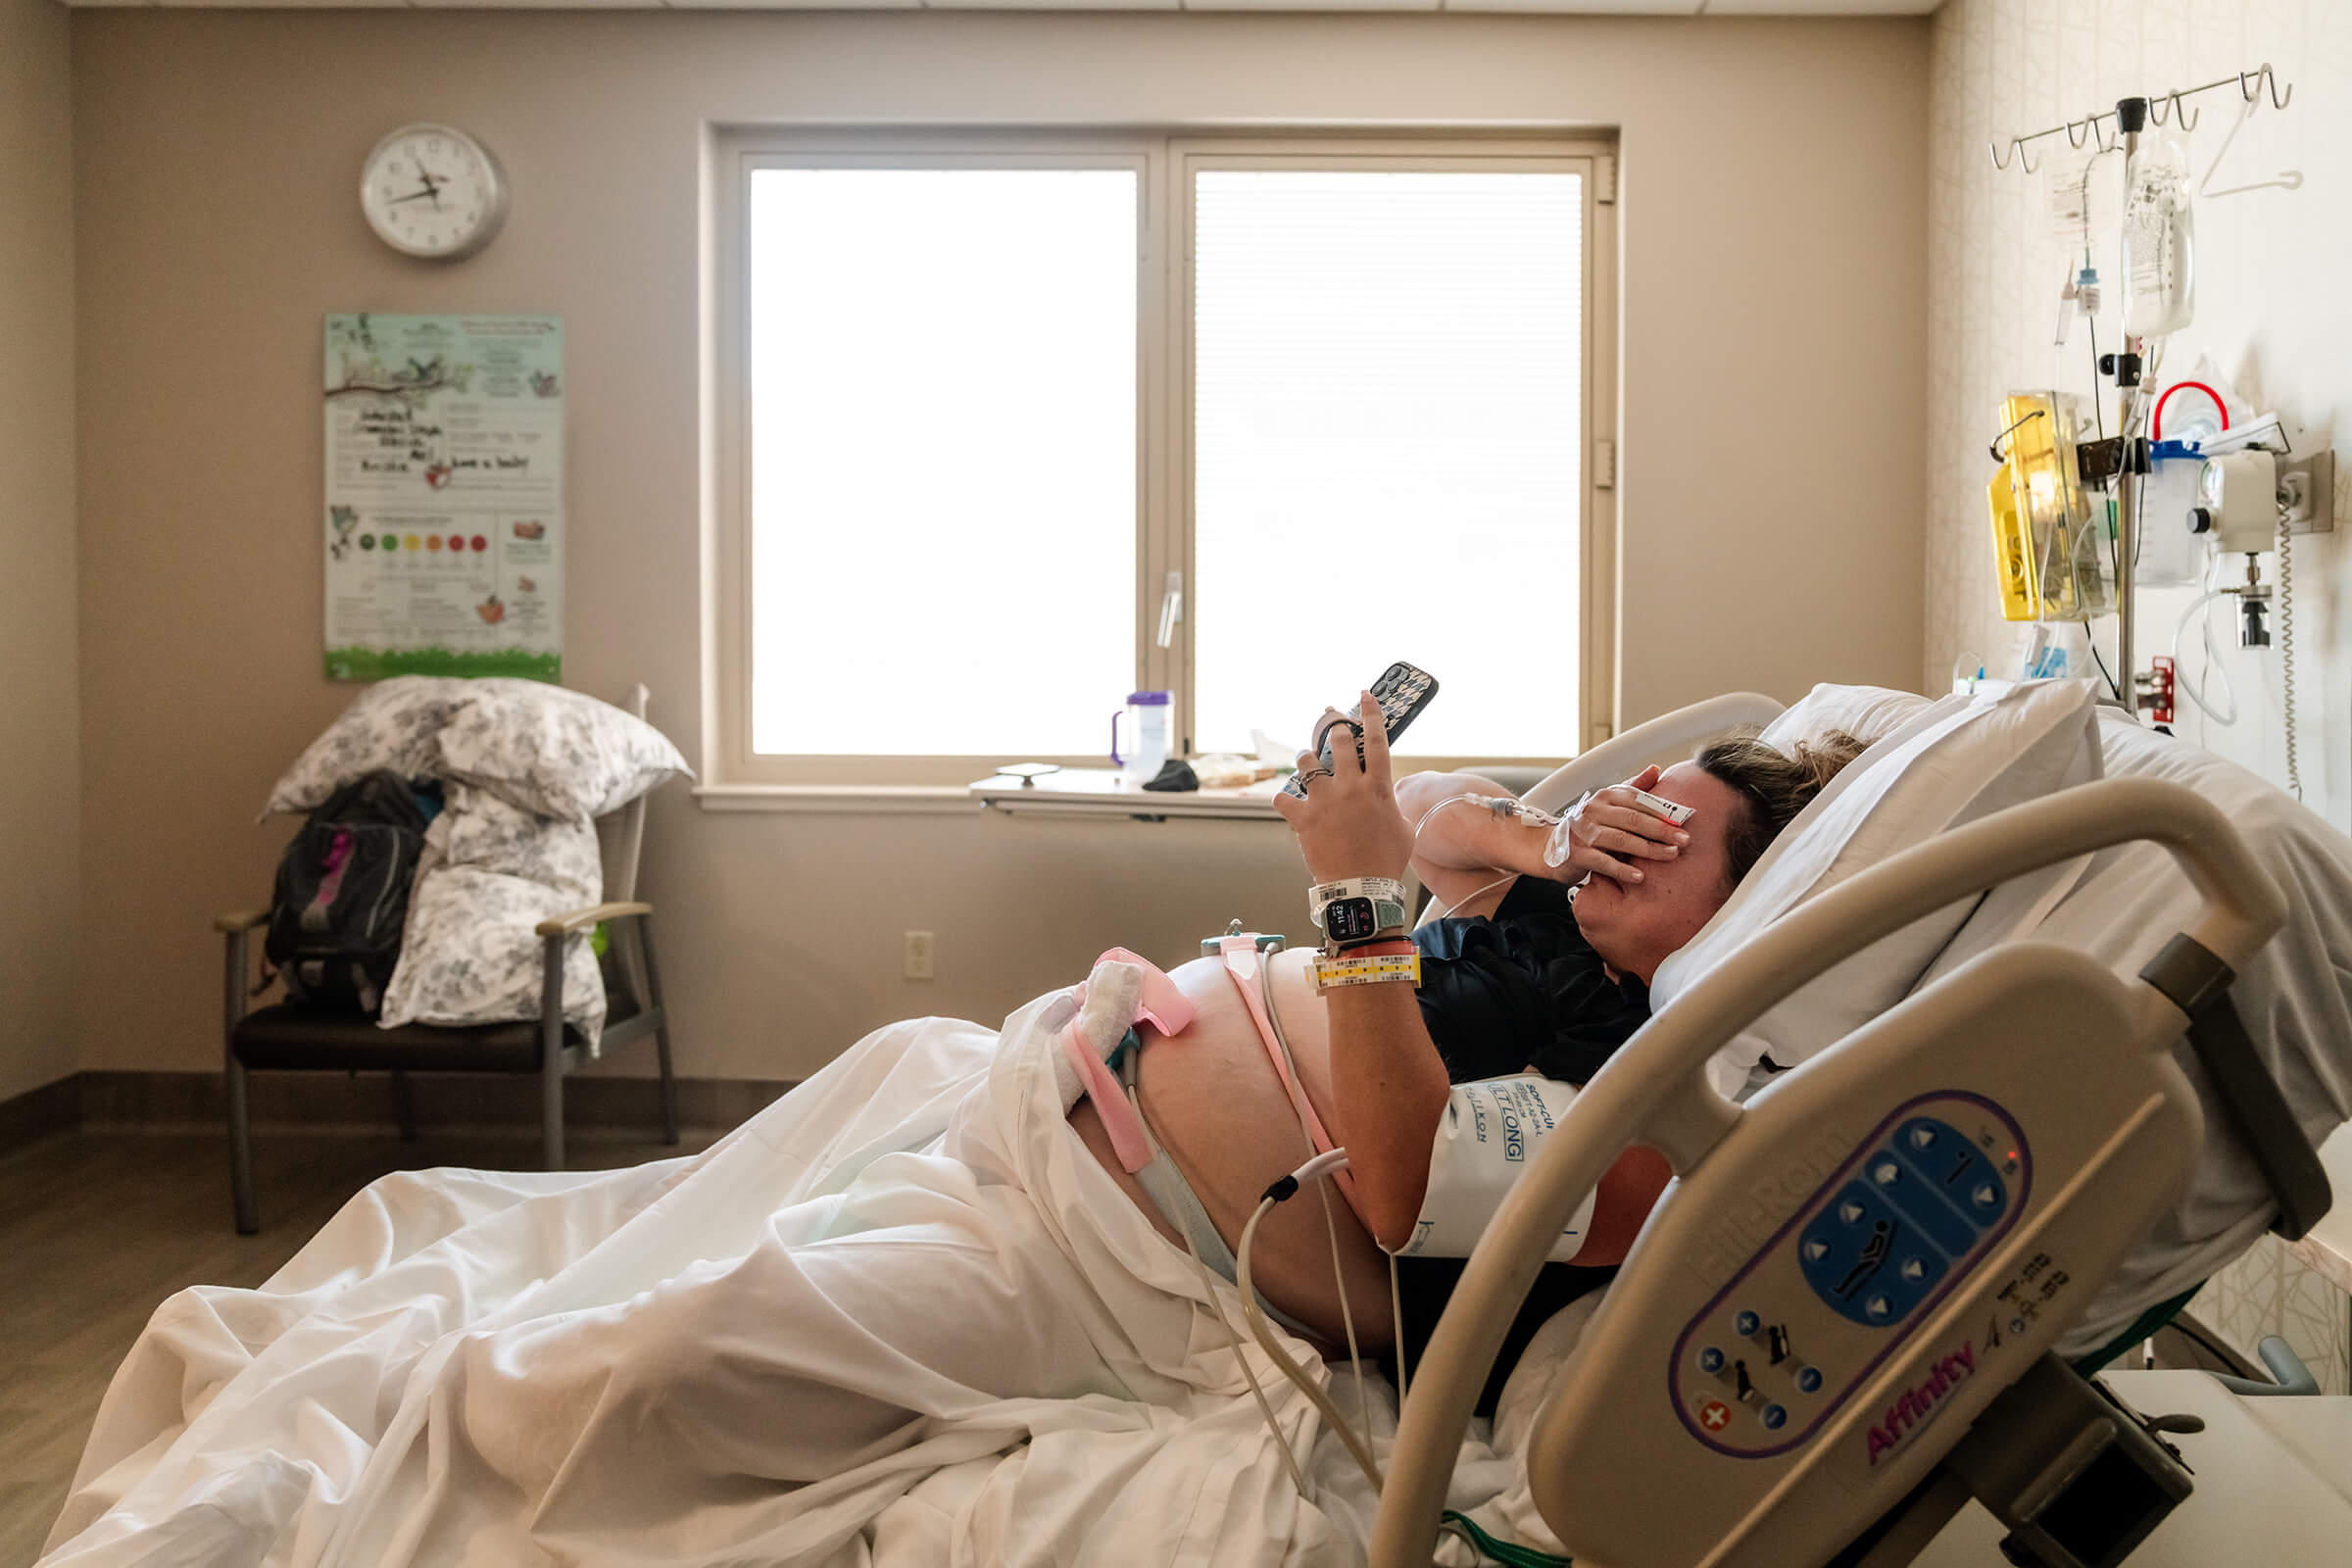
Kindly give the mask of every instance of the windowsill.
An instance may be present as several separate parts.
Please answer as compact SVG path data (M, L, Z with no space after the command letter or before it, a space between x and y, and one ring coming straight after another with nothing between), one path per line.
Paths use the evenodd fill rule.
M692 792L705 811L749 812L965 815L978 813L985 808L964 785L827 784L796 785L774 784L709 784L696 787Z

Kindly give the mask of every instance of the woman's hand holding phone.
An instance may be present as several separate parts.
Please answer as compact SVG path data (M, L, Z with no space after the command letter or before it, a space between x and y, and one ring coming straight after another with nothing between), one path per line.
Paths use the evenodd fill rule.
M1402 879L1410 862L1414 834L1396 805L1385 723L1375 698L1363 693L1356 715L1339 721L1359 727L1358 744L1351 745L1346 732L1331 737L1329 770L1317 752L1301 752L1297 761L1305 790L1303 797L1279 792L1272 798L1275 808L1296 831L1309 875L1318 883L1367 875Z

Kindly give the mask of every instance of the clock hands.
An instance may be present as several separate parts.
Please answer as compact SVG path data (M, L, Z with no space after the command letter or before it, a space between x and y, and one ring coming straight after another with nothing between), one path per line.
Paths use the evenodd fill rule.
M439 260L470 255L488 242L503 220L506 201L502 170L484 147L445 125L418 123L399 127L381 139L365 164L360 201L369 226L388 246L411 255Z
M388 205L395 205L418 199L430 198L437 211L440 206L438 195L439 189L451 181L419 169L418 176L422 183L422 188L404 196L392 199Z

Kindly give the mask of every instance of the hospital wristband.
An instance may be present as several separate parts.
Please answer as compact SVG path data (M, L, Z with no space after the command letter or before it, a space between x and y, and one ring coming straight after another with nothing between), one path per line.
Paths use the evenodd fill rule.
M1421 958L1416 949L1406 955L1349 956L1336 957L1318 955L1311 962L1310 973L1318 993L1346 986L1399 982L1408 983L1417 988L1421 982Z

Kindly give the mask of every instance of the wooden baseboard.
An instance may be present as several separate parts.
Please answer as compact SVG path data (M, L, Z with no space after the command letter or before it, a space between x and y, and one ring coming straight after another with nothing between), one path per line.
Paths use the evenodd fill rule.
M0 1102L0 1153L50 1134L86 1127L112 1130L226 1129L225 1086L219 1072L84 1071ZM389 1073L256 1072L248 1077L251 1116L258 1131L298 1131L392 1127L397 1121ZM454 1130L502 1130L536 1138L539 1126L539 1080L522 1074L409 1074L415 1115L421 1126ZM587 1133L611 1129L643 1130L661 1125L660 1083L655 1078L579 1076L564 1081L565 1127ZM677 1084L681 1124L689 1129L724 1131L739 1125L793 1087L789 1081L679 1078Z
M78 1125L80 1116L77 1075L71 1075L0 1102L0 1153Z

